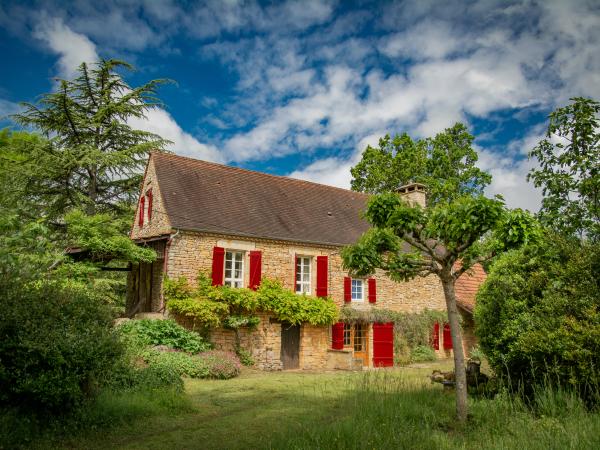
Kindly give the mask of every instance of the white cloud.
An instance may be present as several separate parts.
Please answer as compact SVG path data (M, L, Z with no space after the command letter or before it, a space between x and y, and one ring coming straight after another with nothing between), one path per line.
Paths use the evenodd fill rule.
M375 146L384 132L377 132L360 140L352 154L347 157L331 157L317 160L302 169L291 172L288 176L296 178L342 188L349 189L352 180L350 169L360 161L362 153L367 145Z
M6 117L10 115L15 114L21 111L21 106L17 103L2 99L0 99L0 121L1 123Z
M44 17L38 25L34 33L35 37L45 42L51 51L60 55L58 63L60 75L66 78L72 77L75 73L78 66L83 62L92 63L98 60L95 44L84 35L75 32L63 23L62 19L56 17L52 18Z
M173 145L168 149L173 151L177 154L215 162L224 162L223 158L216 147L199 142L196 138L186 132L180 127L169 113L163 109L157 108L147 112L147 119L132 118L127 122L134 128L158 134L163 138L172 141Z
M85 35L75 32L67 26L58 18L46 18L39 25L36 32L37 37L47 43L50 49L59 55L59 67L61 74L65 77L71 78L75 75L77 67L84 61L88 63L97 62L99 58L94 45ZM148 111L145 119L139 118L130 118L128 123L135 128L155 133L174 143L168 148L176 153L210 161L222 162L223 158L216 147L202 143L181 128L167 111L159 107Z

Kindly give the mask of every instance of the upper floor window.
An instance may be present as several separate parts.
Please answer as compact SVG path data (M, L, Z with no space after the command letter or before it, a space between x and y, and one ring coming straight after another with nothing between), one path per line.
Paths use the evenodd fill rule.
M296 281L295 292L299 294L310 294L311 290L311 257L296 257Z
M351 297L352 301L364 301L364 283L362 279L352 279L351 282Z
M225 251L225 258L224 285L237 288L243 287L244 261L244 253L240 251Z

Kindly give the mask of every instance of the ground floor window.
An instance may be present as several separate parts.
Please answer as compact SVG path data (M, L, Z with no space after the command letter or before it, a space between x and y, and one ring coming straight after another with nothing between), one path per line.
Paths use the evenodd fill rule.
M344 327L343 337L344 341L344 346L347 347L351 345L352 341L352 325L345 322Z

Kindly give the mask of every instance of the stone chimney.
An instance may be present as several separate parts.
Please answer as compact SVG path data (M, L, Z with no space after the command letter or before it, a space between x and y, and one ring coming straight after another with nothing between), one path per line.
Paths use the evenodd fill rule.
M420 205L422 208L426 208L426 186L422 184L418 183L411 183L400 187L397 191L403 199L405 199L412 207L416 204Z

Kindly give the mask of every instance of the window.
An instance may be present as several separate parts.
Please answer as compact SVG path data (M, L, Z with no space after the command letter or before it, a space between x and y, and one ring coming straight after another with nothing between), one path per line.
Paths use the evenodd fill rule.
M353 347L355 352L362 352L366 351L366 340L367 332L366 325L362 324L355 324L354 329L354 338Z
M296 257L296 283L295 292L299 294L310 294L311 290L311 257Z
M243 287L244 261L244 253L239 251L225 251L225 264L224 285L237 288Z
M363 280L359 279L352 279L351 282L351 297L352 301L364 301L364 286Z
M346 348L346 346L350 346L352 342L352 328L351 324L346 323L344 324L343 339L343 344Z

